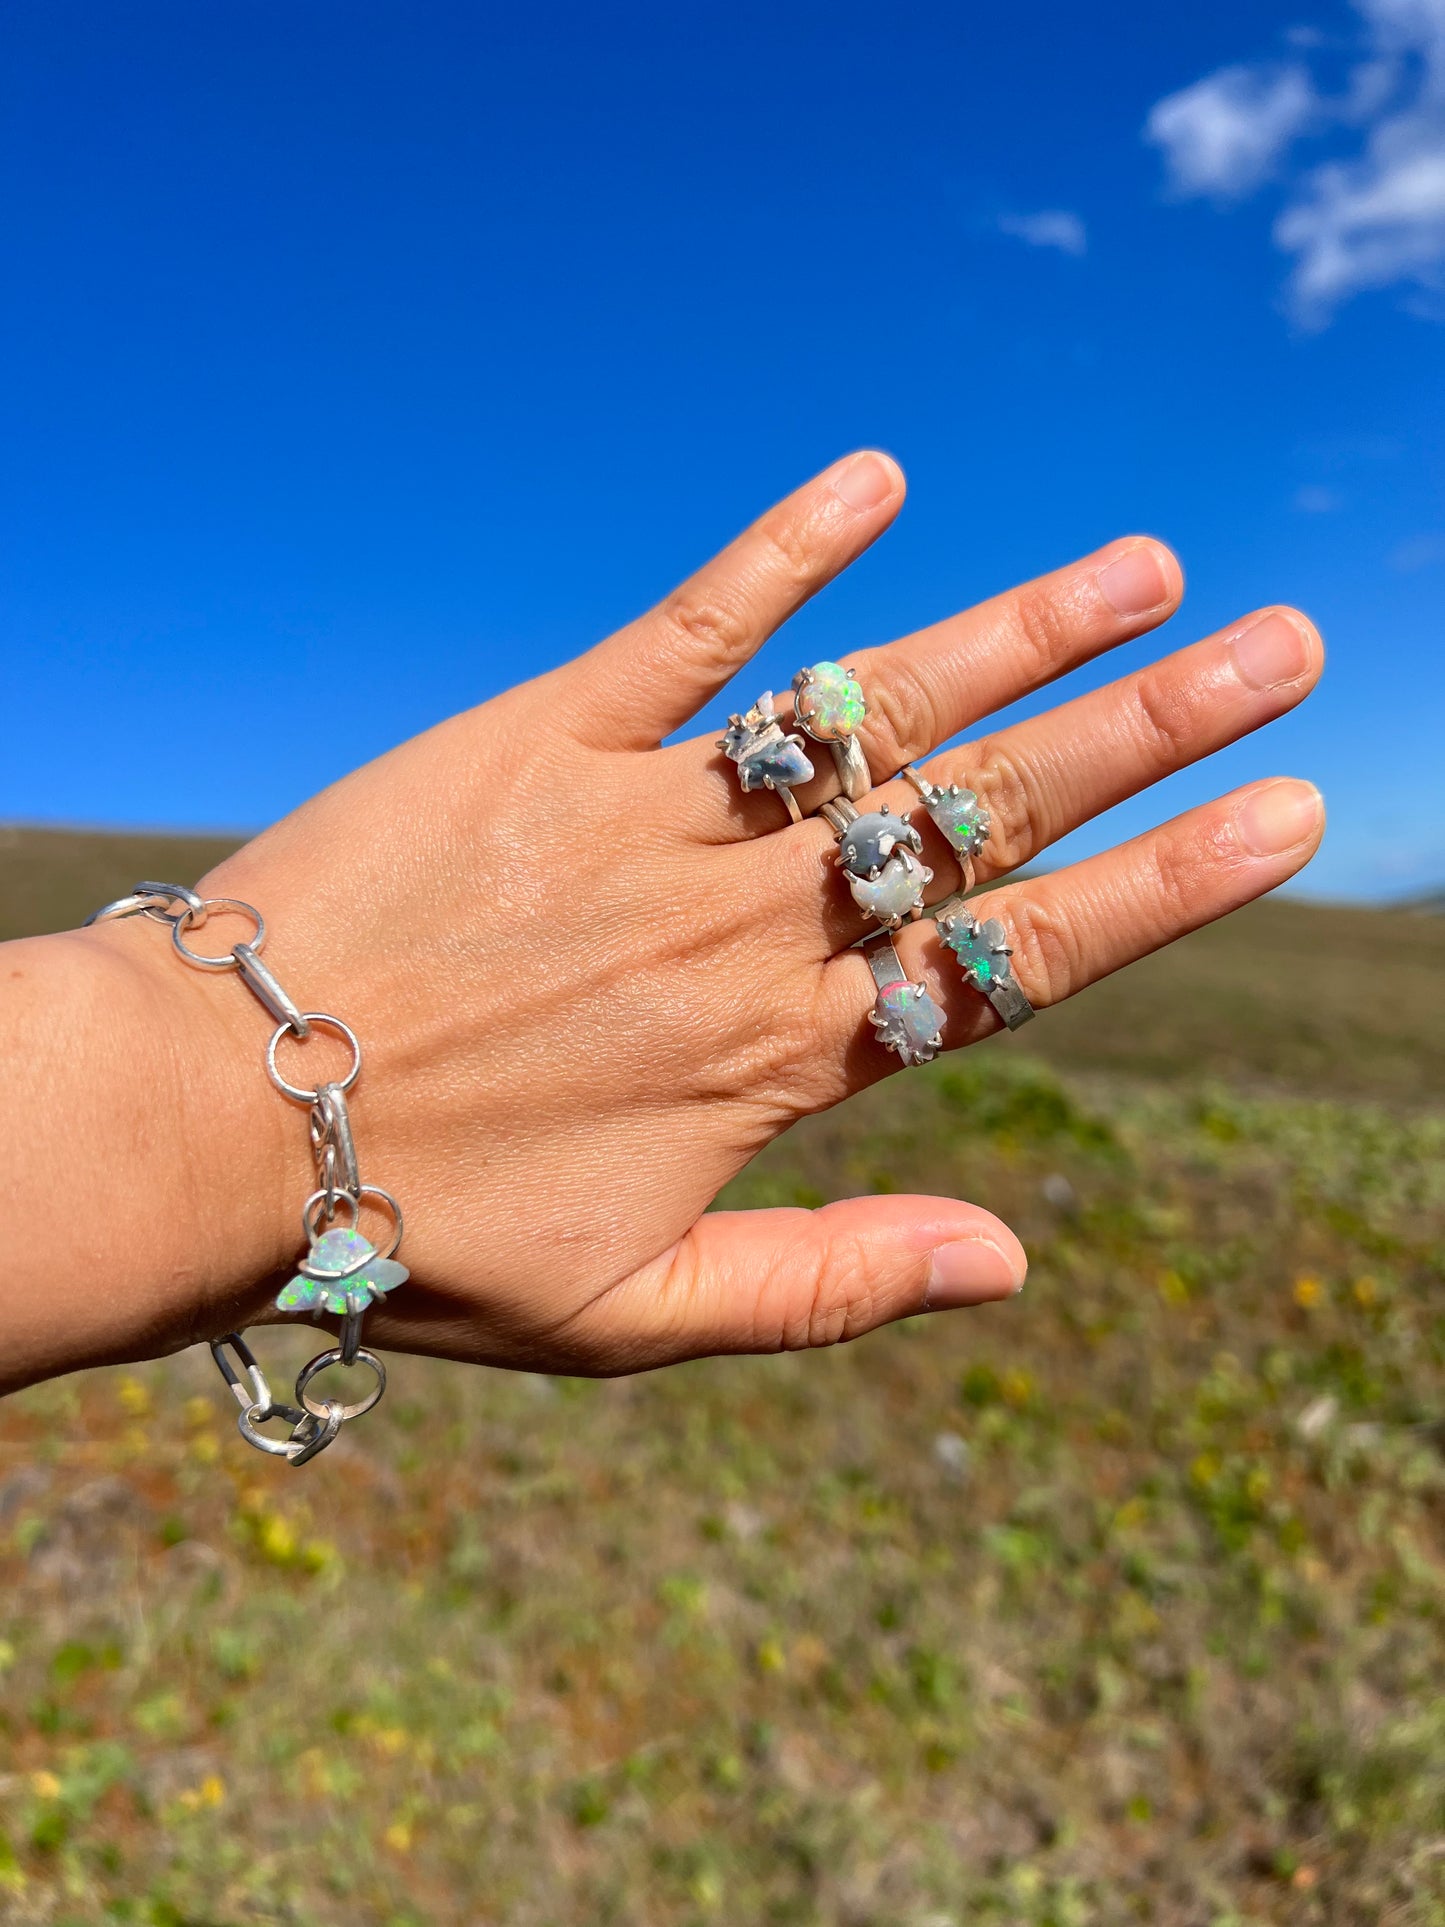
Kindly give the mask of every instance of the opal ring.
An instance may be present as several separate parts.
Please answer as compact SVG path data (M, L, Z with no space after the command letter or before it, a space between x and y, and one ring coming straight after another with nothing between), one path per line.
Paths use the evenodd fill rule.
M794 823L803 822L803 814L792 793L795 786L811 781L815 771L798 734L785 734L775 711L772 693L766 690L746 713L730 715L726 732L716 745L737 766L740 784L744 793L765 787L781 796Z
M850 800L841 797L823 805L818 813L828 822L840 844L837 866L843 870L857 907L888 930L897 929L906 918L916 918L922 913L924 889L934 872L919 860L923 841L906 813L898 816L887 807L861 814Z
M964 875L966 891L972 891L975 883L974 861L990 835L990 816L974 791L950 784L946 789L932 784L911 764L900 772L918 793L925 811L955 852Z
M866 713L866 702L856 676L836 663L824 661L799 671L793 680L795 722L809 737L831 749L844 796L855 802L872 788L870 771L855 732Z
M937 915L936 925L941 942L955 953L966 980L986 997L1009 1030L1016 1030L1036 1014L1015 976L1010 962L1011 952L1002 923L996 917L980 922L962 902L949 904Z
M929 1062L942 1047L943 1012L931 997L924 982L910 982L890 936L883 934L863 947L878 991L869 1019L882 1043L897 1054L905 1066Z

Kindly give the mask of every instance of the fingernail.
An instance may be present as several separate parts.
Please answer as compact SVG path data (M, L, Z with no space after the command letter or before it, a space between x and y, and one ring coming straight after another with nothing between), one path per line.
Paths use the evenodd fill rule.
M877 455L870 452L858 455L833 478L832 485L835 493L852 509L861 512L878 506L888 499L896 487L896 473Z
M1014 1257L992 1242L977 1238L944 1244L933 1251L924 1308L930 1311L958 1308L1009 1297L1020 1291L1025 1277Z
M1108 564L1098 575L1098 586L1115 612L1124 618L1142 615L1159 606L1167 598L1169 587L1162 562L1154 548L1146 545L1128 551Z
M1252 794L1241 807L1236 822L1237 834L1242 845L1252 853L1262 856L1276 855L1291 849L1313 834L1319 822L1323 806L1322 794L1312 783L1296 780L1279 780Z
M1257 690L1277 688L1295 682L1308 672L1310 653L1305 636L1296 623L1286 616L1276 613L1268 616L1234 637L1231 644L1238 673L1245 683Z

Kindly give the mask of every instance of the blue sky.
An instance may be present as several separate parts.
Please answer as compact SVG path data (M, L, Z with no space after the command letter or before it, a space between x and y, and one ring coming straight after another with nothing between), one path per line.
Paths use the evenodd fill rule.
M1296 600L1319 620L1332 654L1323 688L1296 716L1073 838L1061 856L1091 849L1233 783L1277 769L1314 777L1333 805L1332 829L1308 885L1322 894L1386 897L1445 880L1441 613L1445 579L1445 0L1221 4L694 6L129 4L12 1L2 15L0 612L6 716L0 820L257 827L389 743L585 646L648 603L774 497L851 446L880 444L906 465L912 494L900 525L740 679L744 701L803 662L885 639L1133 528L1171 540L1190 577L1179 642L1265 600Z

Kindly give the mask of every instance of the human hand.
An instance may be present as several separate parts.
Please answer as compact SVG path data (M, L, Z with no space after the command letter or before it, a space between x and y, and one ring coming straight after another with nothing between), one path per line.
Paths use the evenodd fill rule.
M821 817L793 826L773 793L742 795L711 734L662 748L785 619L875 540L902 506L903 478L888 460L866 452L841 461L770 512L681 589L580 659L428 731L326 791L245 847L199 887L258 904L271 930L266 959L305 1005L344 1015L367 1050L351 1108L364 1171L404 1203L410 1284L369 1313L366 1342L530 1369L612 1374L715 1351L764 1351L834 1342L911 1313L1007 1296L1022 1282L1026 1259L1012 1232L982 1208L949 1199L878 1195L807 1210L704 1214L720 1188L781 1130L899 1067L866 1023L875 987L854 942L870 929L835 870L836 840ZM925 763L928 777L976 789L993 816L979 880L1008 873L1102 810L1284 713L1318 680L1323 648L1306 617L1265 610L1113 684ZM1278 885L1308 861L1322 833L1322 803L1307 782L1254 783L1101 856L991 893L1022 987L1039 1009ZM858 735L880 788L871 800L903 811L917 799L892 773L1001 707L1171 616L1182 594L1180 568L1162 544L1133 537L901 641L851 656L870 707ZM214 1151L194 1151L188 1234L202 1249L161 1345L259 1318L299 1245L297 1207L314 1182L302 1127L259 1070L266 1022L233 988L188 981L163 957L150 996L216 1002L205 1021L224 1066L208 1095L225 1120ZM945 1046L966 1046L999 1026L925 920L898 934L900 957L946 1012ZM951 851L918 811L936 901L960 883ZM139 965L156 932L133 924L86 933ZM332 1074L321 1038L305 1044L303 1083ZM176 1104L195 1116L195 1055L176 1073ZM805 812L837 791L833 766L821 755Z

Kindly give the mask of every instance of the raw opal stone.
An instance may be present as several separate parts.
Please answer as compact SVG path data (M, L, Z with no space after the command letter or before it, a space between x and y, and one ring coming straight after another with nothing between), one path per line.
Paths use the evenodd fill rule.
M888 986L878 994L872 1020L883 1043L897 1052L905 1065L930 1061L940 1047L944 1014L922 985L904 982Z
M795 689L795 711L801 724L816 738L823 741L840 741L850 737L867 711L860 685L837 663L825 661L816 664Z
M408 1279L410 1271L395 1260L381 1258L369 1240L355 1228L333 1227L315 1241L305 1262L318 1272L350 1275L314 1279L302 1271L283 1288L275 1302L282 1311L310 1311L321 1308L337 1314L363 1310L382 1294Z
M810 781L814 774L813 764L797 741L779 734L756 741L738 760L741 785L746 792L761 787L794 787Z
M840 838L839 864L853 877L875 878L895 848L906 846L917 852L922 850L922 840L906 815L896 815L885 806L877 811L864 813L848 826Z
M971 857L978 854L989 834L989 813L981 807L977 794L969 790L951 786L947 789L936 789L924 805L929 816L960 856Z
M859 907L885 925L893 926L921 905L923 887L934 874L907 849L900 847L893 852L875 880L848 875L849 888Z
M964 969L970 973L982 989L1007 975L1009 967L1004 929L997 919L990 919L981 925L966 914L939 924L939 933L946 946L954 951Z

